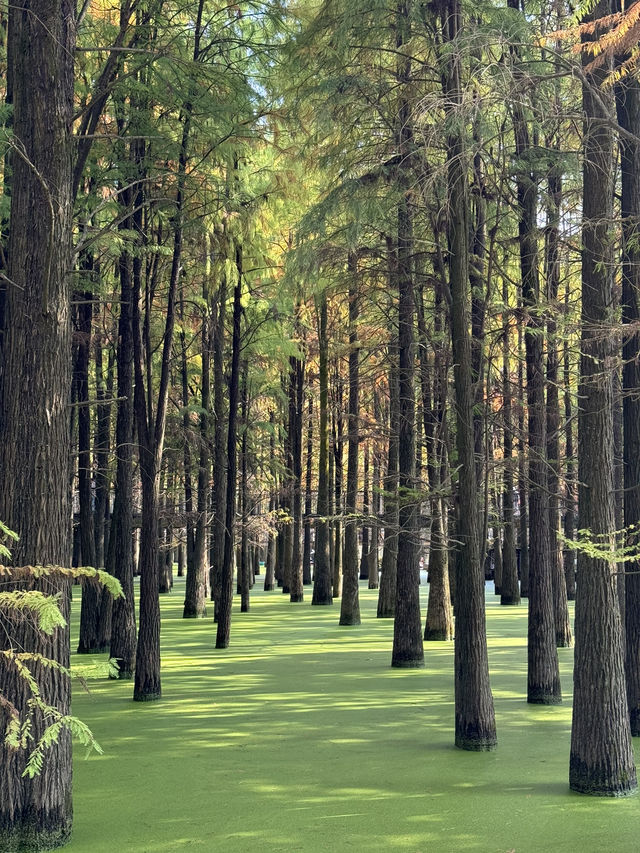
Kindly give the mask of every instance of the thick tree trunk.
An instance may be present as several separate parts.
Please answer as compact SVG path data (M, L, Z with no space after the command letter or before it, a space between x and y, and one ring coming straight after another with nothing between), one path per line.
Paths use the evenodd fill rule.
M613 216L613 138L603 113L601 95L596 95L609 69L605 66L588 75L583 88L584 130L582 260L582 324L578 430L579 486L579 530L588 530L600 553L594 555L581 548L578 552L575 633L574 694L569 779L571 790L601 796L623 796L637 790L625 683L623 638L617 594L616 565L610 552L614 544L613 465L613 393L612 374L616 358L616 343L613 331L617 321L614 298L612 243L609 233ZM608 11L601 2L592 13L596 18Z
M0 485L0 519L21 536L13 549L13 565L70 564L71 538L69 491L69 407L71 376L70 286L72 217L71 128L73 105L73 59L75 47L75 5L65 0L52 1L9 8L10 75L13 81L13 117L15 146L12 157L11 224L8 251L7 287L3 299L0 339ZM41 775L32 780L23 776L28 752L9 749L0 738L0 848L8 853L57 848L69 840L72 820L71 781L71 738L65 732L49 750ZM42 636L27 618L15 624L0 620L0 649L14 647L51 658L66 668L69 664L69 628L58 628L50 639ZM36 663L30 666L43 697L64 714L70 713L70 683L67 675ZM4 697L24 714L30 693L23 678L6 662L0 679ZM37 585L46 594L60 594L63 612L68 613L69 583L52 579ZM30 734L37 740L45 725L38 718ZM4 732L7 719L1 719L0 730Z
M627 545L637 545L639 540L638 529L640 522L640 363L637 357L640 346L640 335L636 331L623 338L624 522ZM622 220L623 238L622 273L622 320L627 328L637 325L640 318L640 159L640 144L624 136L621 140ZM629 571L625 578L626 683L632 736L640 736L640 561L627 564ZM618 119L620 126L640 137L640 83L632 76L620 83L616 90Z
M358 545L356 513L357 509L359 429L359 349L357 325L359 310L357 261L355 255L350 255L348 264L349 286L349 393L348 420L348 452L344 542L343 567L343 584L339 625L360 625L358 576Z

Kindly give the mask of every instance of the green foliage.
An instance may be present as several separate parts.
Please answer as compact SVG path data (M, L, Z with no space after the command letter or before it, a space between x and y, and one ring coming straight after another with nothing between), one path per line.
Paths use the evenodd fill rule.
M13 668L28 689L29 695L25 708L17 709L0 691L0 707L8 720L5 731L5 743L12 749L29 750L29 756L22 776L33 778L42 771L47 749L58 741L63 732L67 731L87 748L87 754L92 751L103 753L87 725L72 715L63 714L42 695L37 679L32 669L54 669L68 679L70 671L58 662L37 652L21 652L11 647L0 651L3 666ZM47 594L40 590L28 588L0 590L0 610L12 619L31 619L38 631L50 636L57 629L66 628L66 621L60 609L62 593ZM87 567L67 569L56 565L12 567L0 565L0 583L15 585L21 583L29 585L38 580L58 578L78 579L83 578L94 579L107 589L113 597L123 597L123 592L119 581L105 571ZM87 677L112 673L117 664L109 660L105 671L105 665L85 667L78 677L86 687ZM37 742L33 736L35 716L45 721L44 729ZM18 539L17 534L0 522L0 536L14 541ZM5 559L10 557L10 549L0 544L0 553Z

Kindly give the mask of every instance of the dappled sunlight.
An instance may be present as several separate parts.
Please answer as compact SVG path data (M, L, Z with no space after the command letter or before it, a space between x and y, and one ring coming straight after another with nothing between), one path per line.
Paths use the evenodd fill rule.
M603 848L636 853L637 800L617 803L583 799L568 792L568 768L572 653L560 656L565 702L557 707L530 706L526 702L526 607L504 609L488 598L489 649L500 747L493 753L468 753L453 747L453 643L425 643L425 669L390 669L393 621L375 619L376 593L361 586L362 625L355 630L338 628L339 608L292 607L281 594L255 591L251 614L233 613L231 648L216 652L212 620L181 620L181 586L163 600L163 700L141 705L131 702L131 682L94 681L90 695L76 692L73 711L90 725L106 753L84 762L78 754L75 773L75 830L69 853L169 853L191 847L217 853L343 853L453 853L457 851L537 853L543 850L590 853ZM427 587L420 588L425 605Z

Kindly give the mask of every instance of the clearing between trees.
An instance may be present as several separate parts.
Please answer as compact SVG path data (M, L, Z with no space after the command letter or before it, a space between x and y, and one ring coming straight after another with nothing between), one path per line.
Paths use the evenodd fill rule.
M74 686L73 712L89 724L105 752L86 761L77 749L74 771L74 830L69 853L168 853L188 849L226 853L306 853L351 851L397 853L508 853L638 851L638 801L585 798L570 792L566 781L570 747L572 649L558 650L565 702L560 706L527 705L526 604L503 609L487 584L487 622L490 669L501 741L499 751L474 754L453 748L453 643L428 643L425 669L390 669L394 621L376 618L377 591L360 584L362 623L359 627L338 627L339 603L331 607L292 606L287 595L254 589L250 614L235 613L240 598L234 599L233 642L227 650L216 650L213 620L182 620L184 578L177 578L173 594L161 596L163 700L155 703L131 703L130 682L92 681L89 694ZM76 646L79 594L73 601L72 648ZM421 585L423 611L428 587Z

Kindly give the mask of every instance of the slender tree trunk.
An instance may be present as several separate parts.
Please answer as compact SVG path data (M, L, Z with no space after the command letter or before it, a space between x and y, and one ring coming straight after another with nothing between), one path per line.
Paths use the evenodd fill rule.
M241 300L242 292L243 262L242 247L236 246L236 265L238 273L238 279L234 288L233 311L233 329L231 359L231 370L229 386L229 405L227 451L228 468L227 472L224 556L220 581L220 596L218 606L218 620L216 642L216 648L227 648L230 640L230 630L233 589L233 567L235 539L236 489L237 463L237 412L239 400L241 332L241 322L243 311Z
M571 541L575 540L575 527L576 467L574 457L573 407L570 380L570 368L569 343L565 339L563 346L564 397L565 419L565 454L566 458L565 479L565 498L564 535L566 539ZM564 571L568 600L575 600L576 588L576 550L567 544L564 550ZM565 306L568 307L569 299L569 291L568 286L565 297Z
M343 584L339 625L360 625L358 575L358 545L356 513L357 509L359 425L359 347L357 325L359 311L357 259L351 253L348 264L349 287L349 389L348 426L348 454L346 499L345 510L346 514L343 563Z
M328 461L329 453L328 420L328 348L327 325L327 298L324 291L317 299L319 354L319 427L318 442L319 446L317 515L315 535L314 582L312 600L312 605L328 605L333 603L331 569L329 555L329 540L331 525L328 517L329 491L330 486Z
M290 414L292 464L292 555L290 571L290 601L294 603L302 602L304 597L301 545L302 523L302 434L303 400L304 390L303 385L304 369L303 362L296 358L290 358L291 389Z
M364 580L368 580L369 544L369 531L370 500L369 487L370 465L370 452L369 443L366 441L364 449L363 488L363 519L361 539L362 544L360 562L359 579Z
M503 349L502 382L503 406L503 443L504 465L502 503L502 514L504 533L502 560L502 578L501 605L520 605L520 594L519 590L513 502L514 495L512 391L510 365L510 321L508 301L508 283L505 277L503 285L503 322L504 326Z
M458 485L459 514L456 535L461 544L456 568L455 705L455 745L468 750L490 750L497 745L494 709L489 679L484 602L484 579L480 556L474 444L471 340L469 333L469 295L468 206L464 143L462 133L451 132L447 140L448 190L452 351L454 366L455 401L457 424L456 437L459 470ZM448 110L455 110L461 99L460 58L455 51L448 56L445 86ZM442 23L444 41L455 44L461 25L462 11L458 0L449 0Z
M312 468L313 446L313 395L309 393L307 416L308 417L306 451L304 523L303 540L303 556L302 560L303 584L310 585L312 581L311 572L311 527L312 505Z
M547 473L547 445L544 358L544 325L540 310L540 290L538 264L537 184L534 172L523 167L516 174L518 206L518 228L523 305L528 314L525 332L527 387L529 455L529 564L528 675L527 702L538 704L558 704L562 700L555 638L554 607L550 559L549 508ZM523 107L516 98L513 115L516 156L525 164L530 154L530 137ZM518 9L518 0L508 0L509 8ZM519 60L518 49L512 51L516 65Z
M398 515L398 447L399 401L397 354L397 343L390 343L388 357L390 363L388 373L389 395L389 432L387 454L387 468L384 483L384 538L377 612L377 618L393 618L395 613L397 573L398 533L399 520Z
M81 564L95 567L96 559L93 519L92 467L90 450L91 440L91 410L89 404L89 372L93 307L91 290L76 293L79 303L77 307L75 380L78 406L78 488ZM99 647L98 629L102 591L97 580L85 578L82 582L82 596L78 653L93 654L105 650ZM93 267L92 258L86 256L83 260L84 273L89 276Z
M547 416L547 460L549 507L549 551L551 567L556 645L560 647L570 647L573 641L568 609L565 575L558 535L560 523L560 433L559 372L559 350L557 336L558 297L560 274L559 246L560 242L560 208L562 197L562 184L561 175L557 169L553 169L549 177L549 204L546 234L546 252L545 263L547 283L548 316L547 323L547 390L546 394Z
M419 502L416 491L415 372L415 350L414 335L415 311L413 269L413 227L411 205L411 188L407 164L400 167L398 184L402 192L397 209L398 305L399 399L398 460L399 484L399 520L396 598L393 647L391 665L395 667L424 667L424 659L419 592L419 551L420 545L418 523ZM411 63L409 58L401 60L398 79L405 88L401 93L397 124L398 148L404 162L413 150L413 120L407 92L411 79ZM397 9L396 47L400 50L411 39L410 18L410 0L400 0Z
M217 621L223 562L224 562L227 477L226 468L226 423L225 416L224 345L227 288L225 276L223 274L218 295L216 322L213 351L214 409L214 448L213 501L214 510L212 535L214 556L210 580L211 586L211 596L214 601L214 619Z
M333 557L332 561L333 575L333 581L332 592L333 598L339 598L342 594L342 580L344 553L343 526L342 517L343 487L343 441L342 392L342 382L336 371L335 391L336 395L336 411L333 418L333 456L334 480L330 479L333 484L333 502L330 495L330 502L329 511L333 512L334 518L330 532L330 546L333 541Z

